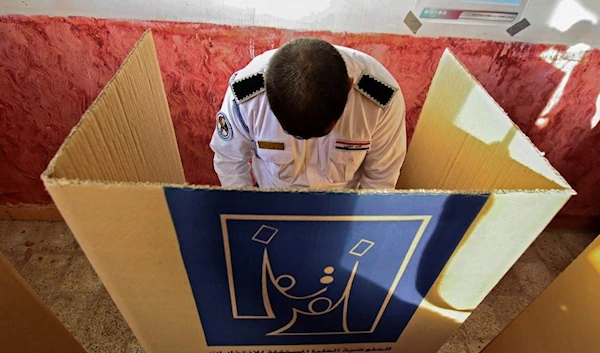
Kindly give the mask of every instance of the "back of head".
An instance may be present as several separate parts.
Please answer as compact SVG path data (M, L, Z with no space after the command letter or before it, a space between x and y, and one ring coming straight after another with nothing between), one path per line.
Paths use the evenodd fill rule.
M344 111L351 84L344 60L338 51L330 44L322 40L311 38L300 38L291 41L279 49L270 60L266 75L266 92L271 109L286 132L297 137L308 138L323 136L329 133Z

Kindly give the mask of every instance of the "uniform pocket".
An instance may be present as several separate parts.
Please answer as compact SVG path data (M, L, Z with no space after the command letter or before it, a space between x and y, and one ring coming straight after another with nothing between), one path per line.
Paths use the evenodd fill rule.
M334 149L330 151L327 170L328 174L328 180L333 183L348 182L352 180L360 167L365 157L367 152L366 150L358 151L354 151Z
M294 168L293 164L294 160L294 156L292 151L271 150L258 148L257 152L259 156L265 163L271 175L285 182L292 183L294 178Z

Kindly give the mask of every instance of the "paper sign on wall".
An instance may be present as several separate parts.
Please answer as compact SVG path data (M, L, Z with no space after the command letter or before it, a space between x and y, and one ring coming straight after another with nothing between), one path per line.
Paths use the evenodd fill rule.
M454 23L489 24L498 25L516 22L522 15L529 0L419 0L416 5L415 12L421 20L440 21Z

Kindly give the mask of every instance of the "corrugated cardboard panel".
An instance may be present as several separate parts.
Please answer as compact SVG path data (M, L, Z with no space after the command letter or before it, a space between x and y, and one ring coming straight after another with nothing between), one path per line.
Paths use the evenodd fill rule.
M597 353L600 349L600 333L598 320L600 312L600 238L599 236L566 270L481 352L486 353L530 353L534 352L555 353L575 352L580 353Z
M492 196L457 248L401 337L401 348L416 352L435 352L492 289L567 201L573 193L570 187L542 156L525 135L514 125L506 114L452 54L447 50L443 56L433 81L412 141L407 153L407 157L398 186L402 188L435 188L465 190L492 190ZM427 340L421 339L425 333Z
M89 109L58 152L44 176L46 187L108 291L136 335L148 352L195 352L194 347L204 343L202 331L161 185L132 184L136 182L185 183L184 176L151 33L147 32L135 46L115 75Z
M128 56L116 74L85 114L80 123L66 141L57 154L48 171L55 178L61 178L99 181L185 183L185 179L162 81L154 44L150 31L146 32Z
M119 309L148 353L176 352L180 353L199 352L198 348L205 345L204 336L180 251L175 231L161 186L104 185L64 185L52 184L48 189L89 260Z
M52 313L35 294L4 256L0 252L0 352L7 353L38 353L42 352L53 353L86 353L83 348Z
M196 189L167 188L165 192L207 342L206 348L223 352L236 351L271 350L275 345L319 351L326 344L330 350L388 348L395 352L397 340L466 231L487 200L487 195L460 195L447 193L395 194L376 194L297 192L248 192Z
M452 255L438 278L426 296L399 340L401 349L409 349L411 353L427 353L436 352L448 338L467 318L541 232L568 199L570 195L537 193L511 193L492 195Z
M510 119L502 109L485 90L468 72L449 50L446 50L439 64L408 150L398 187L404 189L483 190L516 190L561 189L570 188L566 182L542 156L531 142Z

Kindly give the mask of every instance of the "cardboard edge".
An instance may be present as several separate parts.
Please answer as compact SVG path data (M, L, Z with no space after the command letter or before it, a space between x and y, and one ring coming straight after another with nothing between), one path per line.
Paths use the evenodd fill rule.
M538 194L577 195L574 189L504 189L482 190L455 190L433 189L322 189L300 188L268 188L246 187L225 187L209 185L174 184L154 182L126 182L86 180L59 178L50 178L43 179L46 188L50 185L64 187L75 185L84 185L109 187L120 186L134 186L139 187L156 186L192 190L219 191L236 191L261 193L265 192L312 193L345 194L371 195L375 194L386 195L411 194L452 194L471 195L476 196L480 195L503 194L521 193L528 194Z
M112 76L108 82L104 86L102 90L86 110L76 125L71 130L61 145L43 173L42 172L41 178L44 183L48 180L52 179L52 176L55 171L56 164L66 149L70 142L70 141L80 128L88 119L91 113L91 112L106 93L106 89L111 85L118 75L123 69L123 67L131 58L134 54L137 47L145 40L147 36L152 36L152 30L148 28L134 45L120 65L116 72Z
M541 158L554 174L554 175L560 183L553 180L552 181L565 188L573 190L573 188L561 174L556 169L539 149L523 131L514 122L500 104L494 99L480 82L471 73L452 51L447 47L444 51L440 60L441 61L445 56L459 64L474 82L490 97L493 102L500 110L510 122L518 134L522 135L535 151L539 158ZM547 177L533 170L532 171L547 179ZM576 196L576 193L572 194Z

